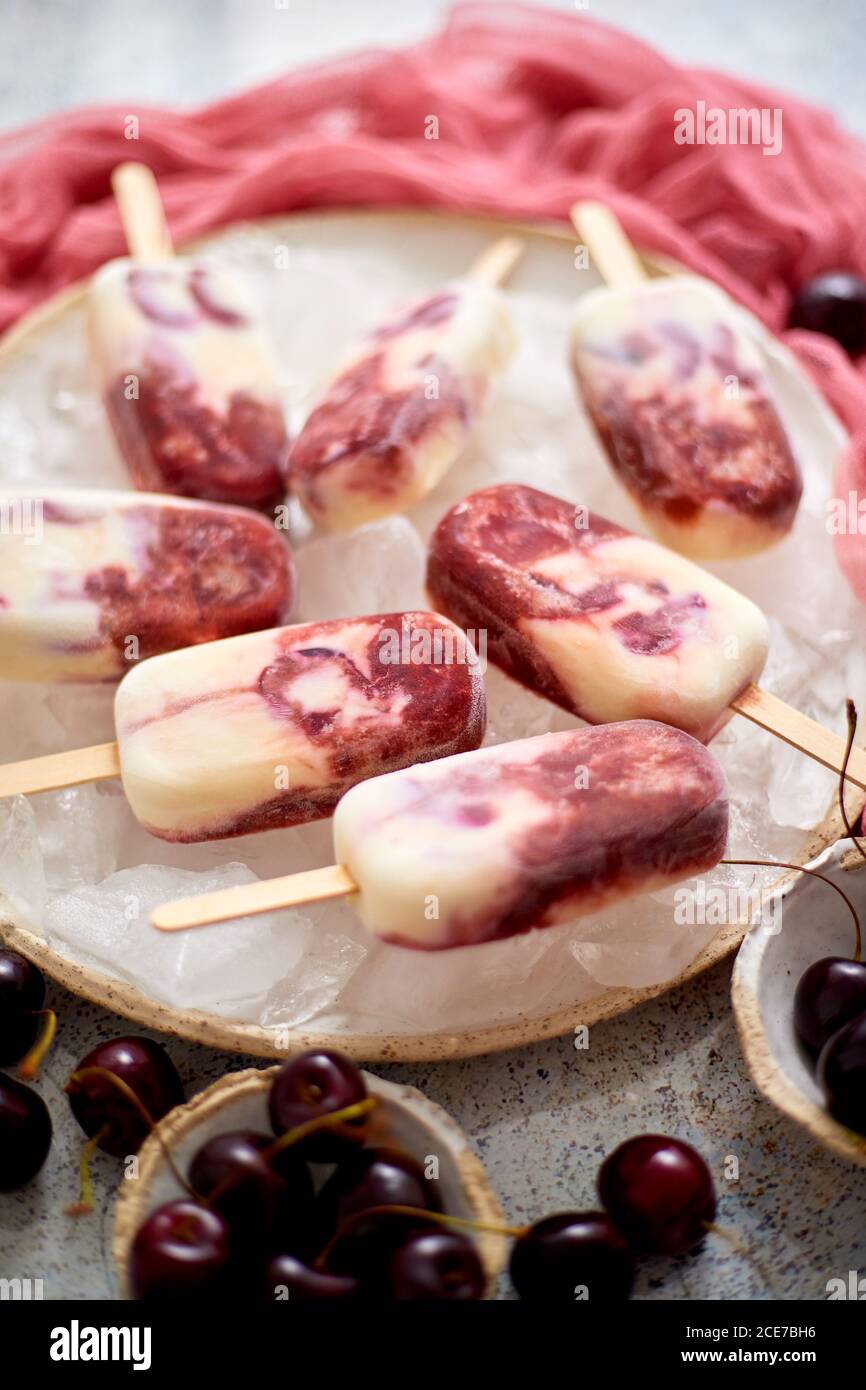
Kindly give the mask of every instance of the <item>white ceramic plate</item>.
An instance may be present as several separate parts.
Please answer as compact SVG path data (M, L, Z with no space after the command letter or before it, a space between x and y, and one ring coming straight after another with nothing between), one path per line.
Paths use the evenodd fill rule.
M0 883L7 934L68 986L132 1018L209 1043L268 1056L326 1040L366 1059L439 1057L479 1052L551 1035L617 1012L710 964L739 942L747 918L741 914L680 924L671 890L635 899L572 925L477 948L422 956L367 939L347 904L334 904L170 939L152 933L146 915L152 903L250 872L263 877L331 862L329 823L198 846L169 846L146 835L132 818L118 784L109 783L0 804ZM447 506L472 489L501 479L529 482L640 529L576 404L565 357L573 300L597 283L593 271L575 270L572 235L538 227L525 230L528 249L509 289L522 345L472 443L446 480L409 515L336 537L295 536L300 580L297 620L423 606L424 540ZM460 273L504 225L438 214L353 212L294 216L224 230L206 246L247 272L278 344L291 423L297 428L341 351L398 302ZM806 712L838 729L844 696L866 684L866 620L835 567L823 515L842 427L783 349L763 336L775 389L805 476L804 501L792 536L763 556L715 569L763 605L772 620L773 648L764 684ZM71 290L19 326L0 346L0 484L127 485L93 386L83 336L83 291ZM822 821L833 792L833 776L737 717L712 745L729 775L732 797L732 854L801 862L825 846L837 828ZM112 738L110 689L14 685L0 681L0 758L4 761ZM489 670L489 740L496 741L572 726L574 719ZM754 871L717 869L708 885L753 885Z

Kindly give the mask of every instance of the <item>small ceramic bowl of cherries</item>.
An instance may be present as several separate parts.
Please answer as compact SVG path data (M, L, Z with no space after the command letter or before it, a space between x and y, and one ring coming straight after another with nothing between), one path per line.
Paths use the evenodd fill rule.
M121 1184L112 1246L122 1293L146 1301L216 1298L265 1301L469 1301L492 1297L507 1256L511 1285L522 1299L533 1301L622 1301L631 1293L637 1260L643 1252L678 1254L698 1247L714 1225L716 1201L710 1169L693 1147L676 1138L648 1134L625 1142L606 1159L598 1175L599 1210L558 1212L522 1227L507 1226L482 1166L454 1121L419 1092L375 1078L335 1051L323 1049L300 1054L279 1068L230 1074L184 1105L172 1109L155 1125Z
M733 1005L743 1052L756 1085L777 1107L833 1152L866 1166L866 970L861 929L853 898L858 879L866 878L866 865L848 838L829 848L809 867L816 872L789 880L763 909L761 922L750 930L738 954L733 977ZM825 876L838 890L834 895L816 874Z
M230 1074L160 1120L144 1143L132 1172L121 1184L113 1246L121 1286L127 1296L148 1301L219 1296L261 1301L463 1300L488 1298L504 1263L503 1215L483 1168L454 1120L419 1092L369 1075L340 1053L325 1049L302 1053L281 1067Z

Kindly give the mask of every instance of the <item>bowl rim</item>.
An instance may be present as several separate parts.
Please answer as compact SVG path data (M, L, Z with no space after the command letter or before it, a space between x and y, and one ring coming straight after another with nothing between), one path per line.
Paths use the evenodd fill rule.
M619 987L603 988L590 1000L529 1018L516 1015L510 1022L424 1033L339 1033L245 1023L202 1010L180 1009L152 998L139 988L89 965L81 965L49 946L43 937L31 930L0 889L0 941L29 958L68 991L145 1027L225 1051L281 1059L312 1046L335 1046L357 1061L438 1061L485 1055L557 1037L626 1012L696 977L736 951L748 929L748 922L727 923L684 970L668 981L641 988ZM273 228L301 222L345 219L382 220L424 227L432 222L474 230L486 235L515 234L534 240L539 246L573 248L575 232L563 222L506 218L423 207L359 208L348 205L278 214L224 224L180 246L185 251L204 249L238 227ZM86 296L90 276L71 284L27 313L0 337L0 367L31 346L35 338ZM811 830L802 862L807 863L843 833L841 818L831 805L823 820ZM650 252L640 253L651 272L662 275L684 269L669 257ZM815 387L812 399L828 427L840 431L839 420ZM785 874L762 893L762 899L787 880ZM774 340L774 351L792 357L784 345ZM289 1043L281 1041L288 1030Z
M812 1100L787 1077L773 1053L764 1023L757 987L770 932L758 921L746 934L735 959L731 985L731 1001L741 1051L752 1079L759 1092L783 1114L831 1152L858 1165L866 1167L866 1136L859 1136L836 1120L821 1106ZM829 845L813 862L817 866L834 866L848 873L866 869L866 865L848 841ZM772 897L779 900L796 894L799 884L806 885L806 875L792 874L790 880L772 890Z
M130 1299L127 1264L131 1243L146 1213L151 1186L165 1161L163 1145L169 1148L190 1136L196 1128L228 1108L230 1101L251 1098L267 1092L280 1067L250 1068L224 1075L184 1103L175 1107L158 1122L139 1150L137 1180L120 1180L112 1227L111 1252L122 1299ZM505 1218L482 1161L471 1147L467 1136L449 1112L413 1086L395 1083L365 1071L364 1076L369 1092L391 1105L408 1110L448 1145L459 1174L466 1200L474 1219L487 1225L505 1226ZM494 1296L497 1281L505 1266L507 1239L492 1232L478 1232L475 1237L485 1274L487 1300Z

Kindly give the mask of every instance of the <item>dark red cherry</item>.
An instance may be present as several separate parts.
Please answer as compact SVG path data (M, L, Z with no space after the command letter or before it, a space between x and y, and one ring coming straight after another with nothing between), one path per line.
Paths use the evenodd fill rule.
M866 351L866 280L852 272L841 270L830 270L819 275L802 287L793 302L789 321L791 327L797 327L824 334L836 340L853 357Z
M38 1172L44 1164L52 1140L52 1126L48 1110L41 1098L35 1091L10 1077L0 1074L0 1191L9 1192L25 1186Z
M829 1039L820 1055L817 1072L819 1081L826 1095L830 1112L838 1121L859 1134L866 1135L866 1012L849 1022Z
M712 1178L704 1159L690 1145L678 1139L659 1135L645 1135L628 1140L611 1153L603 1163L598 1176L598 1190L602 1204L635 1250L672 1254L690 1249L704 1238L707 1225L715 1220L716 1202Z
M812 1057L816 1057L832 1035L853 1018L866 1011L866 963L842 957L821 958L807 969L798 983L794 998L794 1027L799 1040Z
M411 1233L391 1256L388 1268L391 1298L397 1301L478 1301L484 1297L485 1279L483 1267L474 1243L462 1233L441 1228Z
M628 1298L633 1284L635 1264L634 1254L620 1230L604 1212L562 1212L540 1220L514 1242L510 1262L510 1280L523 1301L547 1302L618 1302Z
M382 1146L363 1150L348 1157L336 1168L320 1190L316 1204L316 1227L323 1241L338 1231L348 1219L357 1213L372 1208L396 1205L435 1210L439 1206L434 1186L425 1178L422 1166L411 1155L400 1149Z
M44 977L35 965L24 957L6 948L0 948L0 1067L20 1061L35 1043L41 1024L39 1011L43 1008L46 990Z
M267 1265L264 1282L264 1297L266 1301L346 1301L357 1297L359 1285L355 1279L314 1269L291 1254L281 1254L273 1257Z
M361 1215L345 1226L340 1234L327 1245L324 1264L328 1272L351 1278L357 1282L359 1299L368 1300L382 1300L392 1298L390 1267L391 1258L412 1233L418 1231L429 1231L430 1223L421 1218L417 1219L398 1213L377 1213Z
M234 1248L274 1248L280 1238L290 1242L295 1226L300 1241L303 1235L301 1228L308 1219L313 1196L312 1180L306 1164L294 1154L281 1155L281 1172L266 1158L266 1151L274 1142L272 1136L246 1131L233 1131L214 1136L197 1151L190 1168L189 1180L195 1192L223 1217L230 1230Z
M358 1068L346 1057L337 1052L322 1049L305 1053L287 1062L276 1076L271 1089L269 1104L270 1121L275 1134L279 1136L305 1123L362 1101L367 1097L366 1085ZM365 1116L339 1125L334 1129L313 1134L292 1147L308 1159L318 1162L336 1162L350 1150L363 1144L366 1132Z
M151 1127L134 1103L104 1072L109 1072L134 1092L154 1122L184 1100L183 1089L176 1069L162 1045L143 1037L123 1037L97 1045L79 1064L66 1086L73 1114L88 1138L102 1133L98 1147L117 1157L124 1157L137 1151Z
M133 1295L137 1300L166 1301L177 1299L203 1301L226 1290L231 1253L228 1226L219 1214L190 1199L184 1198L169 1203L153 1211L138 1231L132 1247L129 1272Z

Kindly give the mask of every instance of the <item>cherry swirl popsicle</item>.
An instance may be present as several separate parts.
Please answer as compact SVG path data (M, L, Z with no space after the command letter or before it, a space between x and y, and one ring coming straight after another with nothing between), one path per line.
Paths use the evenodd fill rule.
M349 358L313 409L290 451L290 484L314 520L326 529L350 529L385 515L407 510L433 489L459 456L486 402L492 382L502 372L517 344L505 298L490 281L507 273L520 251L520 244L507 238L490 248L491 261L480 262L475 274L415 303L372 333Z
M127 202L131 166L124 166L114 184L134 258L109 262L93 277L89 297L89 324L92 349L108 418L135 485L143 490L164 492L267 509L283 498L288 444L275 357L242 282L225 268L212 262L193 262L166 254L167 234L162 223L155 236L142 234L148 228L139 211L140 200L157 197L148 171L132 165L132 200Z
M855 746L847 757L845 740L756 684L768 652L768 624L759 609L749 600L690 561L591 512L528 487L511 484L484 489L461 501L445 515L430 540L427 583L434 605L464 627L486 632L488 656L502 669L529 688L593 724L638 718L663 720L707 743L735 711L766 730L860 787L866 789L866 752Z
M716 286L696 276L677 275L649 281L615 216L604 205L577 204L572 218L592 250L609 286L586 293L579 302L572 329L572 366L580 393L614 471L650 527L665 544L695 559L709 561L740 557L758 552L783 539L793 524L803 489L799 469L770 391L760 350L745 328L746 317Z
M723 294L697 278L682 276L646 283L639 291L599 289L582 297L573 325L571 364L591 418L615 472L652 529L664 543L696 559L715 560L748 555L769 547L787 534L795 518L802 488L799 470L769 390L759 352L737 325L735 313Z
M99 681L120 679L135 661L179 648L273 626L287 619L294 594L294 564L289 547L266 518L243 509L155 495L87 490L54 490L39 493L0 490L0 679L26 681Z
M713 867L723 855L727 835L728 805L724 777L713 755L688 735L654 721L634 721L543 736L486 748L374 778L350 790L338 805L334 819L335 867L164 905L153 914L154 925L169 931L269 910L293 903L354 892L355 910L371 933L389 942L419 949L450 948L499 939L592 913L633 894L651 891Z
M231 638L155 657L134 668L118 686L115 704L116 743L0 767L0 796L43 790L119 775L132 810L147 831L175 843L203 841L304 823L331 814L340 796L360 779L479 746L485 727L484 684L479 662L464 634L446 619L427 612L397 613L298 625Z
M462 625L487 629L488 657L525 685L591 723L640 718L664 720L706 743L729 718L731 702L760 675L767 653L769 629L757 606L689 561L593 513L528 487L514 484L487 488L461 501L445 515L430 540L427 584L435 606Z

